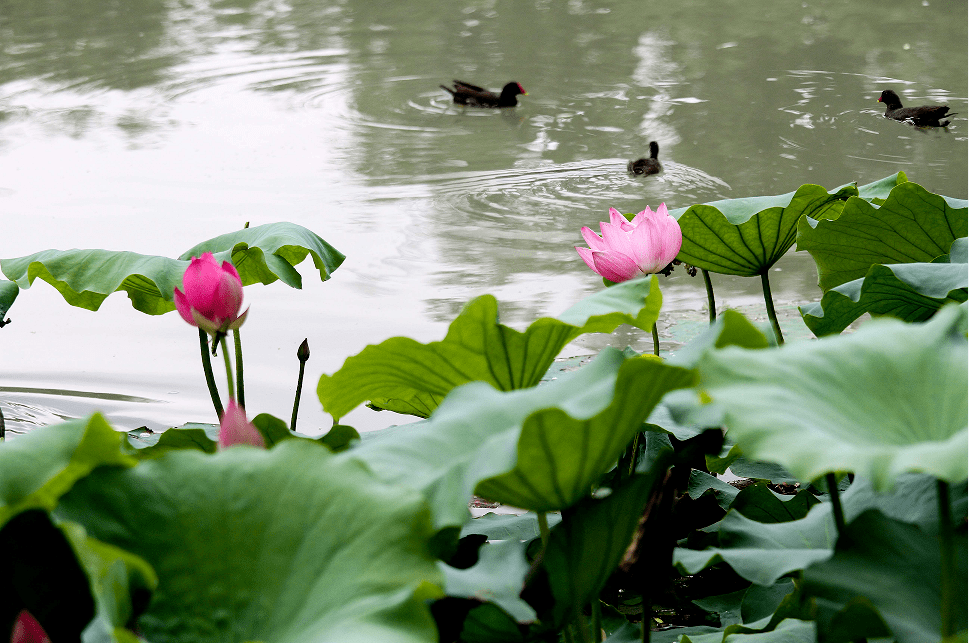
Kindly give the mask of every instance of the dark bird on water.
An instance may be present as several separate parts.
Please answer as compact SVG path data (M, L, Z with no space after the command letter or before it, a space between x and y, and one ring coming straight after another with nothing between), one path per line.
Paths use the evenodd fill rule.
M949 106L930 105L913 107L903 107L898 95L892 90L884 90L878 100L886 105L885 117L900 121L907 121L917 126L945 127L952 121L940 119L956 115L949 112Z
M513 107L518 105L516 95L527 95L525 89L517 82L509 82L502 89L500 93L492 92L477 86L458 80L454 80L454 89L450 88L444 85L439 86L452 95L454 103L468 106L488 108L498 108Z
M629 161L627 168L628 172L637 175L646 175L657 174L662 170L662 166L658 160L659 145L656 141L649 142L650 154L650 158L641 158L634 161Z

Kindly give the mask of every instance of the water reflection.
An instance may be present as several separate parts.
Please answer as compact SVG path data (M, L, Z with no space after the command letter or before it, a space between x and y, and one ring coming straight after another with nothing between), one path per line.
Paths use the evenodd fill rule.
M852 181L867 183L902 169L927 188L955 197L967 197L966 50L967 10L965 3L904 4L888 12L875 0L799 3L686 1L664 5L661 19L645 14L642 5L591 0L504 2L391 2L387 0L225 0L217 3L167 0L7 0L0 4L0 215L17 218L16 233L0 235L0 259L53 247L111 247L173 256L192 243L253 221L292 220L316 231L350 257L331 282L296 293L273 287L253 292L254 304L276 312L250 321L252 394L262 409L286 417L289 392L273 361L284 348L276 322L285 317L291 334L337 337L315 372L334 371L346 356L392 334L410 334L430 341L470 298L488 291L500 297L503 319L516 325L559 312L602 285L574 253L580 227L604 219L610 205L631 213L664 202L673 208L716 199L790 192L805 181L832 187ZM160 423L200 419L209 411L190 345L176 356L164 321L133 320L123 301L98 313L96 322L33 290L23 293L12 313L19 323L2 330L5 370L0 385L22 386L25 379L54 388L126 392L168 401L167 381L186 382L179 406L112 401ZM883 118L875 97L888 85L909 97L948 102L960 115L948 130L920 131ZM514 78L530 91L513 110L476 110L455 106L438 85L455 77L496 88ZM797 304L818 298L811 258L791 254L772 273L776 302L791 324ZM677 272L663 283L670 340L703 313L703 284ZM759 282L714 276L721 304L759 311ZM24 420L86 412L59 396L35 394ZM643 156L651 139L660 143L664 173L635 179L625 172L626 161ZM48 344L63 330L56 317L67 319L86 344ZM147 362L157 369L134 390L123 384ZM108 377L74 372L84 349L92 367ZM167 337L159 348L133 337L138 331ZM569 350L588 350L605 340L592 338Z

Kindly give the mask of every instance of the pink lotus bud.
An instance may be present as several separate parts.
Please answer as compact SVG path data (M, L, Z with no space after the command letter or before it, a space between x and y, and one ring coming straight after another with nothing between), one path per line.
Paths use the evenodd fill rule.
M51 643L48 636L42 627L34 617L26 610L22 610L18 615L11 636L11 643Z
M655 213L648 207L629 221L614 208L610 208L610 222L600 222L601 237L588 227L583 227L581 233L590 248L576 247L577 252L593 271L612 282L620 282L660 272L676 257L682 244L682 233L677 221L669 215L664 202Z
M239 444L243 444L265 448L265 443L263 437L255 426L247 420L244 409L234 401L230 399L222 417L219 434L219 447L224 448Z
M177 288L173 292L177 310L185 321L204 330L213 335L240 327L245 320L248 310L240 314L243 297L243 287L238 273L232 264L226 261L220 265L211 253L204 253L200 258L193 257L183 276L184 293Z

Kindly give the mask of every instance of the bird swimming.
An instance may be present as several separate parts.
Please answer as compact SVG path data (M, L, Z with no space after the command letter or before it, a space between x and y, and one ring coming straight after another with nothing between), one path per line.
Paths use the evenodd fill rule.
M931 105L912 107L903 107L898 95L892 90L888 89L883 91L877 102L883 102L886 106L885 118L909 122L917 126L946 127L951 121L949 120L942 121L943 118L954 116L954 113L949 113L949 107L944 105Z
M513 107L517 105L517 95L528 95L522 85L514 81L507 83L502 89L500 93L492 92L485 89L459 80L453 80L454 87L450 88L444 85L439 86L452 95L454 103L468 106L488 108L500 108Z
M633 161L629 161L627 168L628 172L635 175L646 175L657 174L662 170L662 166L658 159L659 146L656 141L649 142L650 154L650 158L641 158Z

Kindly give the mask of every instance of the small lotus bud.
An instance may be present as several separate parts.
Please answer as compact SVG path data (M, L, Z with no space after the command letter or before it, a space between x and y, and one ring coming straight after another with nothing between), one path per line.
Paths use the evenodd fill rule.
M298 360L302 363L307 362L310 356L310 351L308 341L306 337L300 345L297 352L297 356Z

